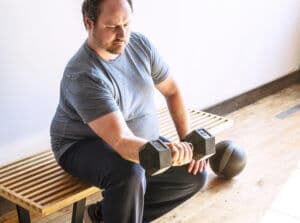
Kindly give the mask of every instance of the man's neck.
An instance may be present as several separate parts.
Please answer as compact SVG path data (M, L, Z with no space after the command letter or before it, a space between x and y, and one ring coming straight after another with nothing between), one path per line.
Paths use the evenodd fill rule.
M116 54L113 54L104 49L98 47L94 44L93 43L92 41L88 40L88 46L93 50L97 53L96 54L104 60L106 61L110 61L115 59L120 55Z
M107 52L109 51L99 49L97 50L94 49L98 56L100 56L103 60L108 61L110 61L115 59L120 55L118 54L114 54Z

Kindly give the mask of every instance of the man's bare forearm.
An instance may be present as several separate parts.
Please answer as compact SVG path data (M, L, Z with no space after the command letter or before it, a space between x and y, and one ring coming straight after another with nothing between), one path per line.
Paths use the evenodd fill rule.
M128 127L120 111L116 111L107 114L99 118L88 123L92 130L102 139L107 143L122 157L127 160L134 162L139 163L139 152L142 147L148 140L135 136L132 132Z
M175 91L177 92L171 95L167 98L167 104L172 118L176 128L178 135L180 139L184 139L187 134L188 134L189 130L189 119L187 111L184 104L183 99L179 91Z
M115 151L119 153L121 157L122 157L127 160L137 163L139 163L139 152L143 146L143 145L147 143L147 140L135 136L130 134L122 137L116 141L116 142L111 145Z

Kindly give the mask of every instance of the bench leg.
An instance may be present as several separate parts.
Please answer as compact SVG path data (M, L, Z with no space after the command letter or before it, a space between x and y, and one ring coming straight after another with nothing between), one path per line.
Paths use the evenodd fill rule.
M72 223L81 223L83 222L83 218L85 207L86 200L85 198L73 204L72 221Z
M16 206L18 215L19 223L29 223L31 222L30 217L29 211L17 205Z

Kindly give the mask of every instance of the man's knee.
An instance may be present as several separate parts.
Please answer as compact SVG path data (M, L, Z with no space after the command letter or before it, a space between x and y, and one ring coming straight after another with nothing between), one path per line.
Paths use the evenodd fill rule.
M182 182L185 182L188 186L186 187L187 191L187 193L191 195L196 193L204 188L207 182L207 175L208 175L206 170L202 170L204 171L198 173L195 175L189 173L181 180L185 180Z
M194 183L195 187L197 190L201 190L206 184L207 183L208 175L206 170L202 170L204 171L198 173L195 177Z
M121 172L123 174L123 178L128 182L131 184L137 184L141 183L146 184L145 170L141 167L141 165L135 163L131 163L131 164L126 167L128 168L124 168Z
M207 182L208 175L206 170L204 170L201 172L199 172L195 175L192 174L187 172L186 168L180 168L180 173L178 176L181 182L183 182L188 185L189 185L191 190L194 192L196 192L202 189L203 189Z
M117 168L114 168L111 181L113 183L121 183L123 186L128 187L134 188L140 186L145 190L146 188L146 180L145 171L142 167L141 165L132 162L126 161L123 164Z

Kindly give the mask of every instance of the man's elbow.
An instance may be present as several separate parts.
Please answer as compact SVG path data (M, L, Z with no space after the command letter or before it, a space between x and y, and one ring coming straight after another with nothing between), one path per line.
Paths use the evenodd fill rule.
M133 135L129 130L128 132L126 132L119 134L115 135L115 136L112 141L111 144L111 145L115 151L119 153L120 155L122 152L122 151L127 144L131 137L132 139Z
M177 98L179 95L180 97L180 92L178 88L176 88L172 89L172 90L168 92L169 93L164 95L167 100L171 100Z
M118 152L119 154L120 152L122 147L123 147L125 139L125 136L123 135L118 135L120 136L116 136L110 144L114 150Z

